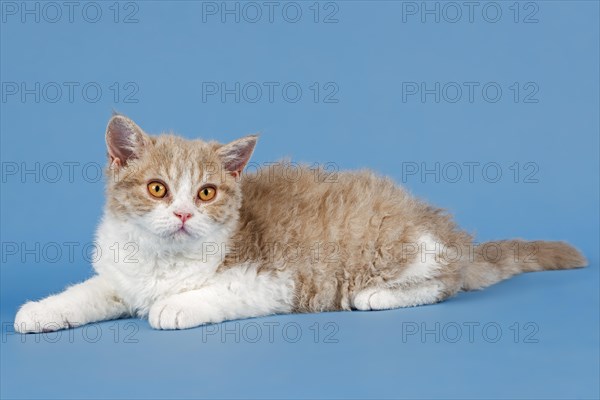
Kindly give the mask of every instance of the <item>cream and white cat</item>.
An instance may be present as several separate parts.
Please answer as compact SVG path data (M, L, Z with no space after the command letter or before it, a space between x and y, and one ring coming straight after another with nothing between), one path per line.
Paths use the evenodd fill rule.
M521 272L582 267L587 262L575 248L560 242L497 241L475 246L470 236L456 227L447 213L418 200L391 181L367 171L332 174L284 162L253 174L242 173L255 147L257 136L248 136L227 144L185 139L171 135L149 136L128 118L117 114L109 122L106 134L109 159L106 210L97 232L97 250L94 266L97 275L56 295L22 305L15 318L15 329L20 332L41 332L68 328L92 322L132 316L147 317L151 326L158 329L181 329L228 320L282 313L339 310L376 310L436 303L463 290L479 289Z

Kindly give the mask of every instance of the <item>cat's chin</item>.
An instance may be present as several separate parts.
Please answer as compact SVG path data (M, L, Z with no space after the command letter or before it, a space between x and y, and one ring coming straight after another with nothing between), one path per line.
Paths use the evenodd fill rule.
M205 238L182 231L177 231L170 234L154 235L154 239L149 243L152 243L151 247L159 252L176 253L181 253L193 254L197 252L199 248L199 244L205 241Z

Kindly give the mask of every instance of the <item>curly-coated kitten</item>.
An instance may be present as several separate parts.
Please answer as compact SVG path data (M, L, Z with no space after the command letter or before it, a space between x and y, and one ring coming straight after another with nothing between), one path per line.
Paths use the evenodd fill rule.
M257 136L248 136L227 144L184 139L173 135L149 136L130 119L118 114L111 119L105 132L109 158L106 209L97 232L97 250L94 262L95 276L58 294L22 306L15 317L15 329L20 332L51 331L93 322L132 316L147 317L151 326L158 329L181 329L228 320L282 313L339 310L377 310L437 303L462 290L480 289L521 272L582 267L587 261L575 248L560 242L510 240L473 245L472 237L458 228L446 213L417 199L390 180L367 171L330 174L321 169L311 169L286 162L252 173L242 173L255 147Z

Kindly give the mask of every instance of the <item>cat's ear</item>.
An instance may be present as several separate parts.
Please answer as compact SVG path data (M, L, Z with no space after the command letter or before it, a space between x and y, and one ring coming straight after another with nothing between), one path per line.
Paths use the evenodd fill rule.
M109 122L106 131L106 141L108 153L110 160L111 166L120 167L126 165L129 161L139 157L145 146L148 146L151 142L149 138L138 125L130 119L122 115L114 115Z
M217 150L217 153L221 159L223 168L233 176L238 177L248 162L254 150L258 137L257 135L249 135L224 145Z

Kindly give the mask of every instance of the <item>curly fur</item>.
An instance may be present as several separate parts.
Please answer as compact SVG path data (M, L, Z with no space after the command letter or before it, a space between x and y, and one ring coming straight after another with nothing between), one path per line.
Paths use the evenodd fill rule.
M21 332L37 332L67 328L95 321L134 315L148 318L154 329L178 329L233 319L278 313L384 309L436 303L462 290L479 289L521 272L582 267L587 263L579 251L562 242L499 241L476 246L471 236L458 228L447 213L413 197L393 181L368 171L346 172L333 174L284 161L253 173L242 173L256 144L257 136L248 136L227 144L184 139L173 135L148 136L129 118L117 114L109 122L106 135L109 160L106 211L97 233L98 250L93 264L98 275L57 295L23 305L15 318L15 328ZM168 189L163 199L149 194L147 183L160 180ZM202 201L197 192L207 185L216 188L215 199Z

